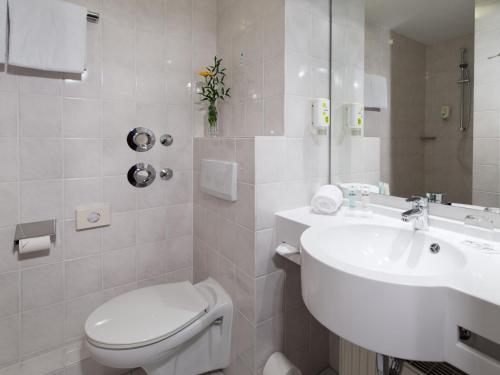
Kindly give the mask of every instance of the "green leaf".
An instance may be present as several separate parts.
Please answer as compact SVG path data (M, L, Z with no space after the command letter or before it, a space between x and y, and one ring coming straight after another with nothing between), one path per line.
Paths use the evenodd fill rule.
M223 59L218 57L219 56L214 56L213 65L210 65L205 68L208 71L213 74L206 77L204 77L203 84L199 93L201 98L200 102L208 102L212 105L215 105L218 100L224 101L226 97L230 97L230 88L225 88L225 81L226 73L227 69L222 66Z

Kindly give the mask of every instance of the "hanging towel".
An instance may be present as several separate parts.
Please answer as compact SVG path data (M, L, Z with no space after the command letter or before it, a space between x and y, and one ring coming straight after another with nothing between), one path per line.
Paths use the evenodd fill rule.
M387 81L385 77L379 75L371 74L365 74L364 95L364 103L365 107L380 108L388 108L388 90Z
M311 207L314 213L328 214L333 214L342 206L343 200L343 194L341 190L337 186L333 185L325 185L320 187L314 196L311 202Z
M7 0L0 0L0 64L4 64L6 61L7 37Z
M87 23L86 18L87 10L83 7L61 0L8 0L9 18L9 49L8 64L19 67L65 73L83 73L85 68Z

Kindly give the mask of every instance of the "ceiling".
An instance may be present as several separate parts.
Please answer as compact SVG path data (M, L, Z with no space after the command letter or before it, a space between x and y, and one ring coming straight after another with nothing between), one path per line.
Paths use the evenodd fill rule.
M369 21L427 45L433 44L458 37L474 33L474 0L366 0L366 16Z

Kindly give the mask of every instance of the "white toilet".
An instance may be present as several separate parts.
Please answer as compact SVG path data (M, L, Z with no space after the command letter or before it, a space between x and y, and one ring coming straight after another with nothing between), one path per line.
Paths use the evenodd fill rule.
M95 360L104 365L116 368L132 368L141 367L148 375L197 375L229 366L232 321L233 317L233 305L228 293L214 280L209 278L205 281L194 285L188 282L166 284L139 289L119 296L105 303L94 311L88 318L85 325L86 341L87 347Z

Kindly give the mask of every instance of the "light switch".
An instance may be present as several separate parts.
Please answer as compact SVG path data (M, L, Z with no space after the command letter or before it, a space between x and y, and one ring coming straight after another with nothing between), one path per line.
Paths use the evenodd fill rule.
M441 119L444 120L448 120L450 115L450 107L448 106L442 106L441 109Z
M76 230L81 230L106 226L110 225L110 204L104 203L90 206L80 207L76 209Z

